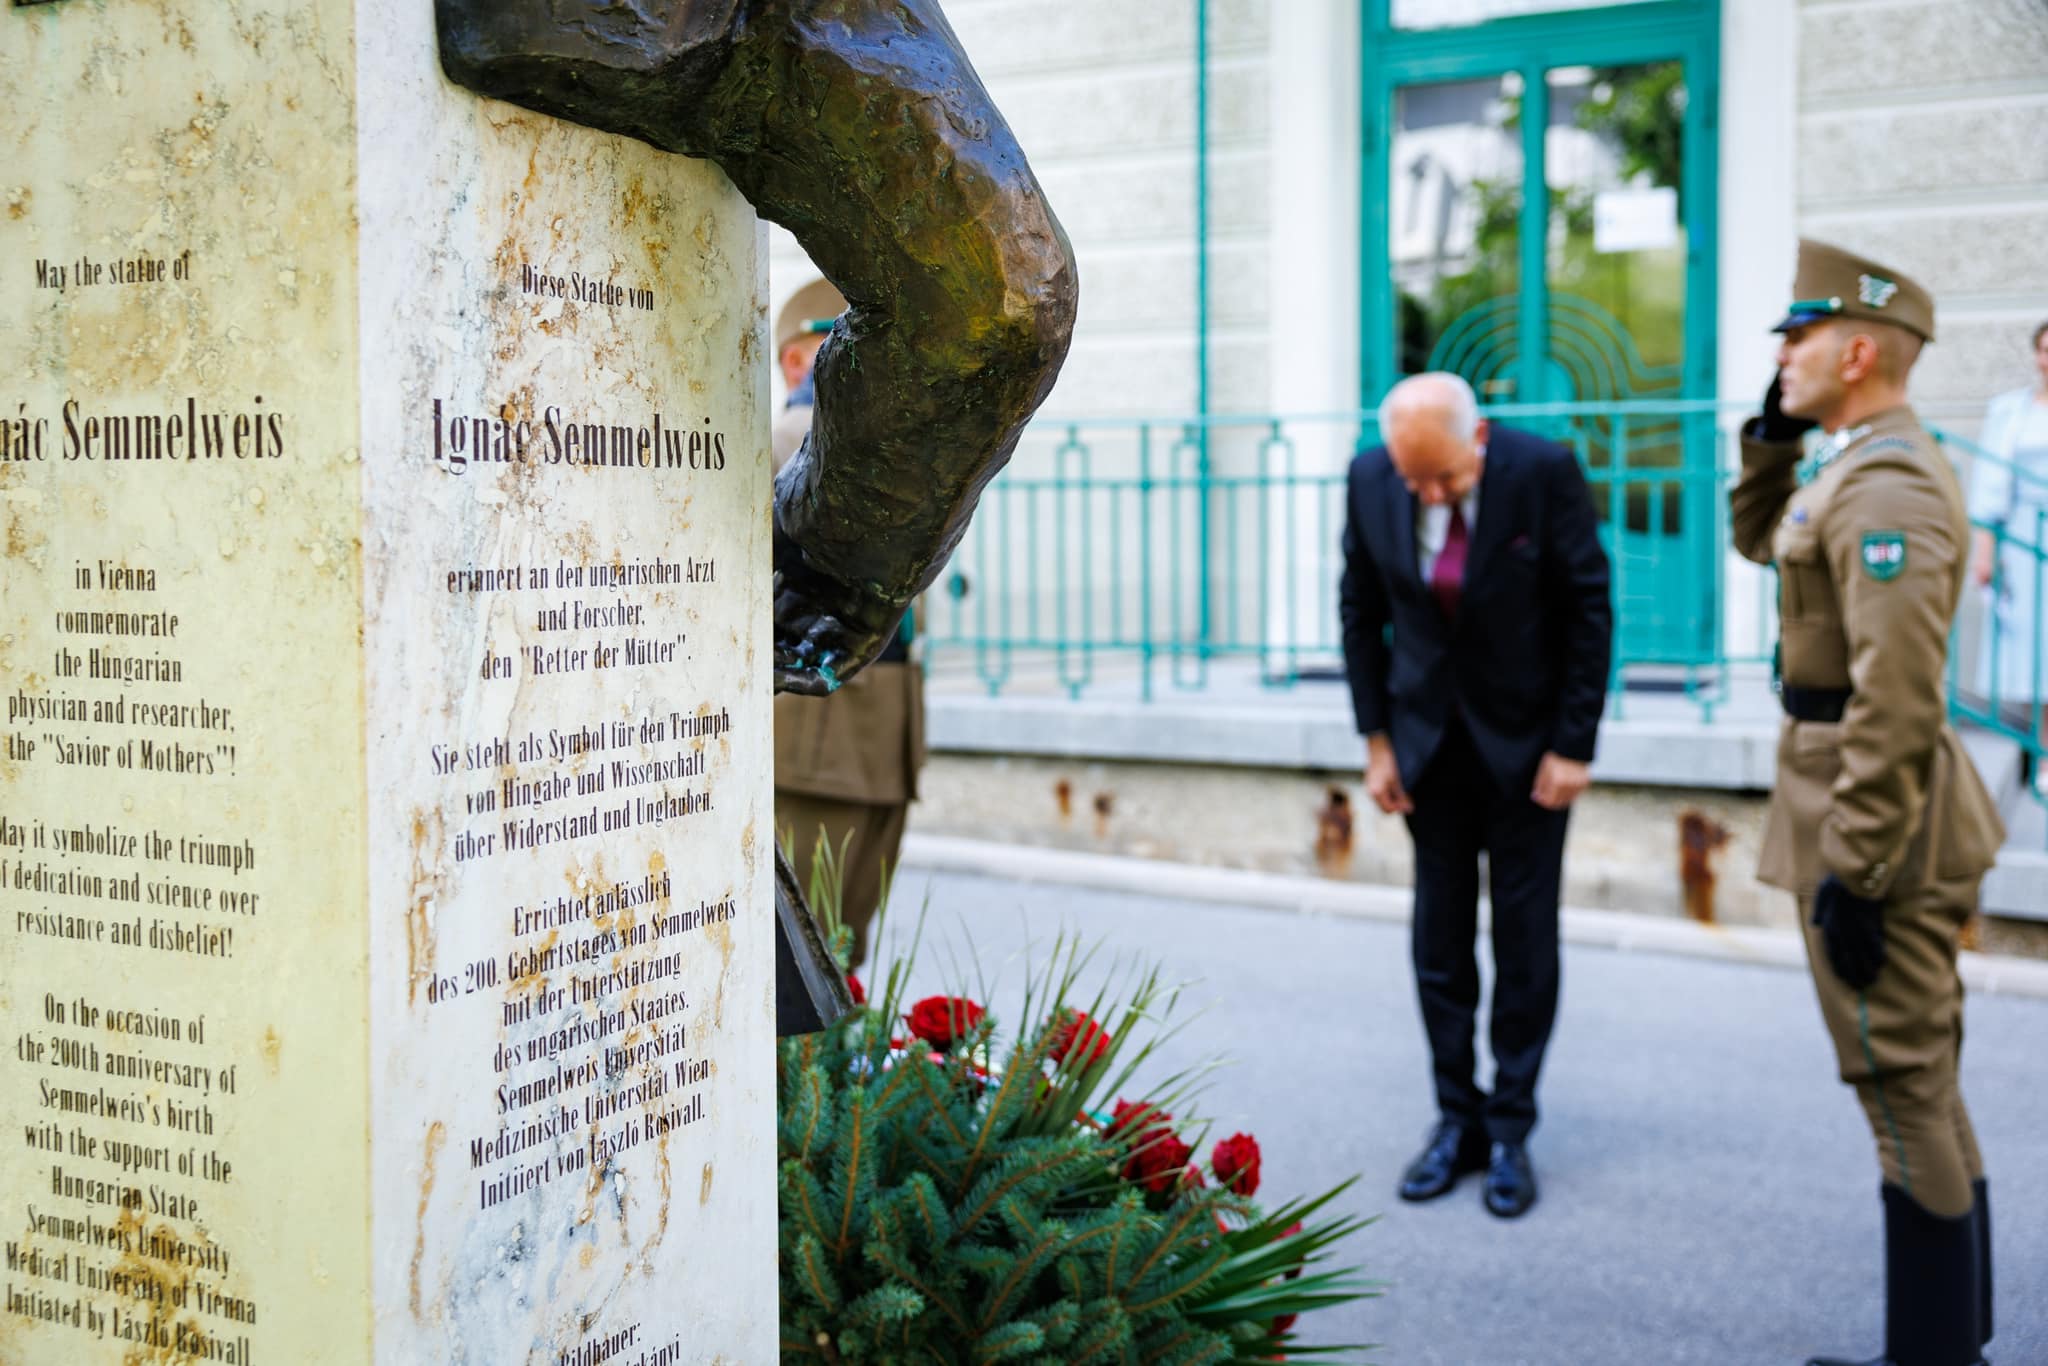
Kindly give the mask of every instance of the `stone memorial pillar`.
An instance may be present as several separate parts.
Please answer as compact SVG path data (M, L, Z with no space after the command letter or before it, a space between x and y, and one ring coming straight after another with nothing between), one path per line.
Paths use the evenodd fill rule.
M716 168L461 92L442 76L426 0L20 0L0 14L0 695L0 1244L0 1363L765 1363L776 1355L768 470L762 255L754 213Z

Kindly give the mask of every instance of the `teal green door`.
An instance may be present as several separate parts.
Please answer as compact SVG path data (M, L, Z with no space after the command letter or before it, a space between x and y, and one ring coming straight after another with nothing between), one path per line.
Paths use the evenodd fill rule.
M1720 539L1712 400L1718 6L1693 0L1587 6L1528 0L1461 0L1462 12L1524 11L1458 28L1397 28L1404 11L1428 12L1414 0L1371 0L1366 45L1362 396L1368 409L1400 374L1446 369L1467 377L1501 420L1572 443L1588 469L1615 573L1619 662L1695 666L1717 658Z

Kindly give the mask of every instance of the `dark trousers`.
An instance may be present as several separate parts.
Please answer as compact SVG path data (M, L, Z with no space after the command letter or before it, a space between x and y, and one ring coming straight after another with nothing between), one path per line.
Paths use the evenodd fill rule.
M1556 1013L1560 981L1558 905L1567 811L1550 812L1531 801L1526 792L1504 793L1490 776L1464 727L1454 719L1412 794L1414 812L1407 818L1416 854L1412 951L1422 1018L1431 1051L1438 1104L1443 1118L1484 1129L1493 1141L1522 1142L1537 1123L1536 1085ZM1476 1086L1475 1019L1481 989L1475 954L1479 884L1478 855L1484 850L1489 859L1495 977L1489 1034L1497 1071L1491 1095Z

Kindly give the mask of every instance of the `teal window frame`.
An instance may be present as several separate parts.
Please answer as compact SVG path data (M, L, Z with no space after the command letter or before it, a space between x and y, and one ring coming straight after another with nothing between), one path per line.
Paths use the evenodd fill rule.
M1684 62L1688 95L1682 194L1686 209L1688 264L1680 398L1714 398L1717 368L1720 5L1717 0L1653 0L1498 19L1458 29L1399 30L1391 24L1391 0L1364 0L1361 65L1363 157L1361 187L1360 407L1370 409L1399 376L1388 195L1395 94L1402 86L1520 73L1524 88L1522 129L1524 165L1532 171L1544 165L1542 144L1549 117L1547 70L1560 66L1608 66L1672 60ZM1540 325L1522 335L1548 337L1548 289L1544 253L1548 230L1548 194L1524 193L1521 228L1520 313ZM1546 356L1531 349L1520 357L1516 392L1530 402L1565 397L1546 393Z

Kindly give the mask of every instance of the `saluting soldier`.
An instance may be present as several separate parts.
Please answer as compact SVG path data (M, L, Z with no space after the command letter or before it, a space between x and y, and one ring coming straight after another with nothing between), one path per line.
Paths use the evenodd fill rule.
M1865 1366L1973 1366L1992 1333L1989 1205L1983 1163L1957 1082L1964 996L1956 965L1959 934L2004 834L1996 809L1945 716L1946 650L1970 546L1964 502L1948 462L1906 403L1908 373L1935 330L1932 297L1901 273L1822 243L1801 241L1793 295L1763 413L1743 430L1741 477L1730 498L1736 547L1749 559L1777 564L1780 594L1783 725L1758 877L1797 896L1814 985L1846 1081L1868 1115L1882 1170L1887 1301L1885 1354ZM1803 466L1801 438L1817 424L1826 436ZM1852 1366L1818 1357L1808 1366Z

